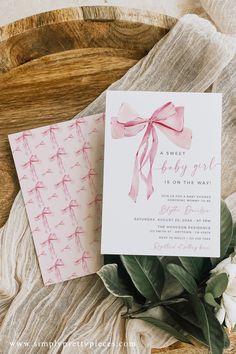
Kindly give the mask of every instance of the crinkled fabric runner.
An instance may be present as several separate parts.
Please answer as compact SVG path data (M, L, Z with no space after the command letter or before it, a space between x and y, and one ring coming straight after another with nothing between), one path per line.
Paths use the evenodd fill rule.
M19 193L12 208L8 222L0 231L0 265L0 353L8 353L70 353L115 353L150 353L150 348L167 346L176 341L166 333L140 320L125 321L120 316L125 310L120 300L108 294L97 274L47 287L43 286L27 218L21 194ZM207 90L224 93L223 131L222 140L222 194L224 198L236 191L236 63L234 56L236 48L235 37L217 32L213 24L195 15L186 15L180 19L170 32L139 62L120 80L109 87L118 90L193 91L203 92ZM104 93L79 115L83 116L104 111L105 97ZM229 206L236 211L236 194L229 197ZM13 346L16 341L29 345ZM69 345L59 346L60 342L65 342ZM105 344L101 347L95 344L99 342ZM44 346L37 347L37 343L44 343ZM159 317L164 316L158 308ZM173 293L178 289L167 289ZM126 346L120 346L122 342L127 342ZM88 347L83 346L86 342L90 342ZM51 349L46 346L53 342ZM205 7L210 8L208 0Z

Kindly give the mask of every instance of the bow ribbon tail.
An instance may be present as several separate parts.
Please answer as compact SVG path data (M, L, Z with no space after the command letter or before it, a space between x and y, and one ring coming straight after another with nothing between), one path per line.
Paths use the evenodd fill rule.
M149 198L153 192L152 179L152 167L156 153L157 149L157 136L154 128L152 124L148 124L147 128L141 142L136 154L134 165L133 175L132 180L129 196L136 202L139 189L139 174L145 182L147 186L147 198ZM146 177L142 171L142 169L149 159L150 164L148 176ZM150 135L152 135L152 145L150 151L148 153ZM140 152L143 147L143 150L140 157Z
M152 124L151 126L151 131L149 137L151 134L152 138L152 144L150 149L148 153L144 157L143 155L143 159L140 159L140 174L145 183L147 187L147 198L148 200L154 191L152 180L152 169L155 158L157 152L158 144L158 139L155 128ZM145 176L142 170L143 168L147 163L148 161L149 163L149 169L148 174L149 175Z
M138 151L136 154L134 165L133 174L132 179L131 186L130 190L128 194L134 202L136 202L139 188L139 182L138 165Z
M144 145L144 149L141 158L145 157L148 147L148 140L150 132L149 131L149 126L148 126L140 144L138 149L136 153L134 165L133 173L130 191L128 195L132 198L134 202L136 202L139 189L139 169L140 171L139 165L140 165L139 161L139 157L140 151Z

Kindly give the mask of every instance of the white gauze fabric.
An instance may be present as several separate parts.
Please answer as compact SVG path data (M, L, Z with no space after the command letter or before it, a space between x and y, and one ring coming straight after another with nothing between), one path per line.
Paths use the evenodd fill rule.
M231 35L236 35L236 1L234 0L201 0L202 7L204 8L210 17L215 23L220 30L224 33L233 34Z
M125 310L121 301L108 294L97 274L55 285L44 287L42 281L21 193L15 199L8 222L0 231L0 352L4 354L53 353L73 354L82 353L107 353L111 354L124 353L138 354L149 353L151 348L168 346L175 341L168 334L141 320L122 320L121 315ZM227 138L235 135L235 112L236 98L234 89L236 81L232 72L235 71L235 40L228 36L217 32L211 23L195 15L186 15L180 19L170 32L139 62L121 79L109 88L126 90L193 91L203 92L212 86L215 91L224 90L223 145L222 159L224 164L230 172L222 170L222 189L225 197L236 190L236 162L235 145ZM103 342L108 343L135 342L135 347L77 347L76 342ZM87 115L104 111L105 103L105 93L104 93L83 111L80 116ZM70 346L35 347L34 343L55 341L70 343ZM9 344L14 341L29 342L28 346L16 347ZM158 315L163 318L163 313L157 308Z

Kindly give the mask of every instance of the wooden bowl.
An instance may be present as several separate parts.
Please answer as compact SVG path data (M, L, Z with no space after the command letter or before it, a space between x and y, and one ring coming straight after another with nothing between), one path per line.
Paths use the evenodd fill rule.
M1 182L0 195L0 226L4 224L7 219L13 201L19 189L15 170L7 137L8 134L72 118L75 114L84 108L112 83L118 79L153 47L153 45L163 37L175 23L177 19L151 12L131 9L107 7L85 7L53 11L33 16L16 22L0 28L0 177ZM153 349L153 352L175 354L206 353L206 349L201 349L178 343L169 348L158 350Z

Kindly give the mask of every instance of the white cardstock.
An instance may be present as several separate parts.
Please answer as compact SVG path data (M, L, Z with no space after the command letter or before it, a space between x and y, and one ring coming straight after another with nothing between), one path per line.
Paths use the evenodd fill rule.
M217 93L191 93L112 91L107 91L106 104L105 145L103 199L103 213L101 254L153 255L208 257L220 257L220 198L221 176L221 141L222 95Z

